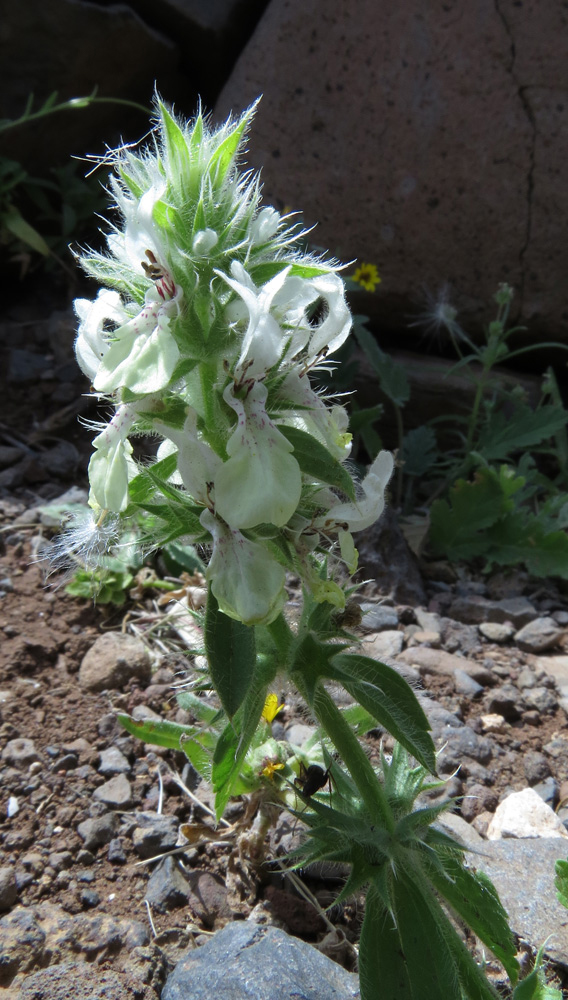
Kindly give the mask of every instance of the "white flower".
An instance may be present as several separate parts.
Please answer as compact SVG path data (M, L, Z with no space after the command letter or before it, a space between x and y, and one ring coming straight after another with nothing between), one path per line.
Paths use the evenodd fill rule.
M279 526L284 525L296 510L301 495L301 473L298 463L291 453L294 448L268 417L265 407L268 389L261 383L255 382L243 400L233 394L233 383L229 384L223 394L224 400L237 412L237 425L227 443L228 460L222 464L215 476L215 491L214 496L216 512L233 528L250 528L262 523L269 523Z
M219 470L223 465L222 460L200 436L197 430L197 415L194 409L189 408L183 429L178 431L155 420L155 428L177 448L177 460L178 472L185 488L196 502L204 504L209 502L207 485L215 480ZM171 450L163 452L159 457L165 457Z
M277 210L272 207L265 207L259 213L256 218L252 223L249 230L251 242L255 245L262 244L269 241L276 233L280 224L281 217Z
M162 281L148 289L145 298L145 304L141 311L113 333L113 341L104 355L93 384L96 391L110 393L122 386L139 395L157 392L166 387L169 383L180 355L179 349L170 329L171 320L178 314L182 292L180 288Z
M207 509L202 512L200 519L202 526L213 535L213 554L206 572L206 576L221 610L230 617L249 625L269 624L277 617L286 600L286 593L284 588L285 572L262 545L246 539L240 531L231 529Z
M165 192L168 180L160 173L156 164L148 158L144 163L153 176L137 176L136 181L150 186L139 199L130 195L121 183L115 177L111 178L111 187L118 206L124 217L124 231L115 230L108 236L107 242L112 253L139 274L144 273L142 264L149 249L157 260L164 260L166 247L154 218L154 208ZM128 157L124 165L126 170L133 169Z
M291 264L260 288L256 287L241 263L234 262L231 268L231 277L217 271L243 301L248 314L248 326L242 340L236 371L259 377L280 360L287 345L290 362L303 351L308 362L326 356L339 348L347 337L351 327L351 316L345 299L343 282L335 273L329 273L310 279L290 275ZM310 320L308 309L322 302L322 320L314 325ZM231 303L228 308L228 320L239 321L243 316L243 310Z
M384 509L385 501L384 497L386 487L391 477L394 467L393 455L385 451L381 451L370 467L361 485L362 495L359 500L354 503L337 503L331 506L327 513L318 518L315 522L315 526L321 528L325 531L330 530L335 526L347 525L349 532L355 532L363 530L371 526L380 516Z
M193 240L192 249L194 255L199 256L206 256L209 252L218 242L218 234L213 230L209 228L197 232Z
M108 333L104 332L105 323L111 323L120 327L128 318L120 296L116 291L101 289L94 301L83 299L75 299L74 304L74 309L80 321L77 337L75 343L75 350L77 361L82 371L93 381L98 371L104 356L109 347L108 340Z
M131 472L136 472L136 468L131 460L132 448L127 436L136 418L136 410L134 406L124 405L118 408L112 420L93 441L94 453L90 460L88 472L92 496L101 509L119 513L128 507L128 484Z
M351 450L352 435L348 431L349 418L346 409L338 405L327 406L324 400L312 389L307 373L301 376L293 370L286 378L281 387L281 397L289 403L294 402L299 408L291 413L287 410L279 422L293 426L305 431L323 443L334 458L340 461L347 459Z

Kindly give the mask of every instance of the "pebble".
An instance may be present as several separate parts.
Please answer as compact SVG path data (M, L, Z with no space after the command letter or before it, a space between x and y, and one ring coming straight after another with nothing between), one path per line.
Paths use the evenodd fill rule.
M100 896L96 890L90 889L83 889L80 896L81 903L84 908L93 908L99 905L100 901Z
M179 823L176 817L147 812L138 812L134 817L137 825L132 832L132 839L135 850L141 859L148 859L156 856L175 847L177 843Z
M557 623L552 617L539 617L526 625L517 632L514 637L516 644L525 651L538 654L558 644L564 634L564 630L558 627Z
M360 627L364 632L377 632L387 629L393 629L397 627L399 623L399 617L395 608L379 605L369 602L362 602L361 607L363 618Z
M487 830L487 840L496 840L504 838L564 837L568 840L568 832L561 821L550 807L543 800L533 788L526 788L521 791L512 793L505 798L499 805Z
M126 862L127 858L120 838L113 838L109 843L107 857L109 862L115 864L122 864Z
M79 684L86 689L94 692L123 687L133 677L146 684L151 680L151 663L149 654L144 644L134 636L117 632L108 632L98 637L83 659L79 671Z
M246 989L254 1000L288 1000L292 997L308 997L313 1000L355 1000L359 995L358 977L324 955L312 946L293 937L276 927L263 926L250 921L235 921L220 930L200 948L192 948L183 957L167 980L162 995L162 1000L209 1000L213 996L225 1000L242 1000L244 983L251 985Z
M538 611L525 597L511 597L500 600L489 600L476 594L465 597L457 597L450 606L449 613L450 617L469 624L478 625L488 621L500 623L509 622L516 628L520 629L538 616Z
M496 688L492 691L487 704L488 714L498 714L509 721L513 721L519 718L520 713L519 707L522 697L517 688L513 684L509 683Z
M397 662L406 664L416 667L420 674L439 673L453 677L456 669L464 671L481 685L489 685L494 683L495 679L489 670L477 662L454 654L424 646L418 646L402 651L397 658Z
M15 869L10 865L0 866L0 910L5 910L9 909L13 906L17 899L18 891L15 874Z
M525 753L523 764L525 776L530 786L542 781L551 775L551 767L548 759L544 754L537 751L530 750Z
M104 803L112 809L117 809L128 808L132 803L132 788L130 783L124 774L119 774L94 790L93 797L96 800Z
M454 672L455 689L457 693L473 699L482 694L484 690L483 686L476 681L464 671L457 668Z
M498 803L498 798L496 793L490 788L482 784L475 783L467 787L467 791L463 798L460 807L461 816L469 823L479 814L487 811L493 813L497 807Z
M103 775L127 774L131 771L131 767L127 759L118 747L113 746L103 749L100 753L100 762L98 768L99 773Z
M286 729L286 740L295 746L302 747L313 737L316 731L316 727L301 723L295 723Z
M495 622L485 622L478 626L480 633L489 641L497 643L503 643L511 639L515 632L513 625L508 622L501 623Z
M40 760L40 755L37 750L33 741L30 739L19 737L9 741L3 749L1 757L2 761L17 767L29 766L32 762Z
M152 873L146 887L145 898L152 908L162 912L166 912L181 906L187 906L190 889L190 885L182 870L178 859L172 855L161 860Z
M554 777L551 776L537 783L532 786L535 791L551 809L555 810L559 800L559 788L558 783Z
M404 636L403 632L396 630L385 630L376 633L365 638L362 643L360 649L362 654L379 661L383 661L394 657L402 651L404 640Z
M90 851L100 846L108 843L112 840L118 825L118 820L114 813L106 813L101 816L90 818L79 824L78 828L78 832L84 843L86 849Z
M536 710L541 713L549 713L554 711L558 705L558 699L555 694L550 688L538 686L527 690L524 694L524 700L528 708Z

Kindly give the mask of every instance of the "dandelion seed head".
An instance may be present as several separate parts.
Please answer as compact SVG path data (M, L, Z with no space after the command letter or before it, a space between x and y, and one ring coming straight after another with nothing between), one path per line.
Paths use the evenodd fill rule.
M120 518L110 513L101 515L101 511L95 511L90 509L71 516L68 527L57 538L51 548L48 558L51 572L59 570L69 570L78 566L88 570L94 570L99 567L102 559L118 540Z

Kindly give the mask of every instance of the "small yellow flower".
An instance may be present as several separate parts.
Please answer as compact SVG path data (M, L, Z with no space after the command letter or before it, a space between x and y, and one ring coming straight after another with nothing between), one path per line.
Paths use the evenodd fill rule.
M284 768L285 764L275 759L269 758L265 758L260 773L264 777L273 780L275 772Z
M274 692L267 695L262 713L262 717L270 724L281 710L284 706L284 703L278 705L278 697Z
M376 265L363 262L357 269L351 279L360 285L366 290L370 292L374 292L375 288L381 281Z

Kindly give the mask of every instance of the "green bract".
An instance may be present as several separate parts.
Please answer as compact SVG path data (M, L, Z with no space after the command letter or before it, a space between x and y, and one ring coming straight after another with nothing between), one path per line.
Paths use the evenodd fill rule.
M248 625L269 624L283 606L285 569L297 572L318 600L344 605L343 591L330 581L323 587L313 558L322 534L353 572L358 558L349 532L366 528L380 515L394 460L389 453L380 453L359 490L344 464L351 450L344 407L328 403L310 383L310 374L344 343L352 324L337 263L304 252L299 243L303 233L271 207L260 208L259 176L239 171L238 160L255 107L213 131L200 113L190 125L177 121L160 101L153 141L145 150L116 150L110 187L123 221L108 234L108 254L86 253L80 259L86 271L104 284L94 301L76 300L75 307L80 322L76 345L77 361L97 392L114 406L114 415L96 436L89 472L95 529L102 526L108 513L128 516L138 507L156 516L154 543L180 537L213 545L207 576L221 612ZM159 435L158 461L139 468L132 457L131 436L140 433ZM140 492L140 475L151 487ZM165 458L175 463L164 473Z

